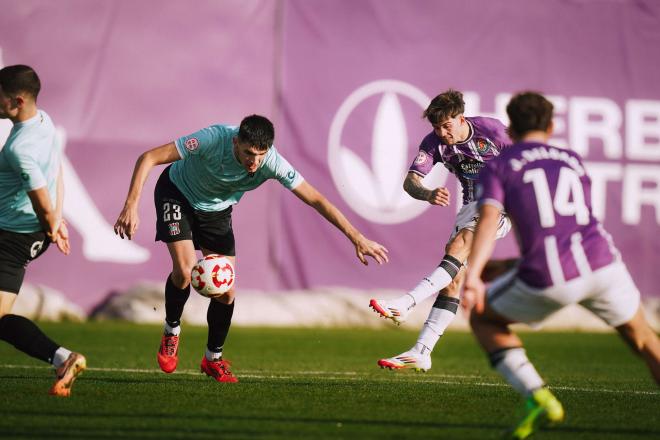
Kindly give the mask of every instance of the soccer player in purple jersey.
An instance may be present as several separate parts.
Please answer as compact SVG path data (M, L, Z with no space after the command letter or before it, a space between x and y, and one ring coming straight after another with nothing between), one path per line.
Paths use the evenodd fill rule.
M441 163L460 180L463 192L463 206L457 216L455 227L445 248L445 254L439 266L413 289L403 296L392 300L371 299L370 306L383 317L391 319L398 324L404 321L412 308L433 295L438 295L414 347L398 356L379 360L378 365L384 368L395 369L409 368L426 371L431 368L431 353L439 339L456 315L459 303L459 286L464 274L462 267L468 256L478 215L474 195L475 183L480 170L486 162L498 156L503 148L511 143L504 126L499 120L483 117L467 117L463 116L465 104L461 92L450 89L434 98L423 114L434 129L422 140L418 153L411 166L404 182L404 189L411 197L439 206L449 206L450 194L446 187L429 189L424 186L423 179L437 163ZM510 228L508 218L501 212L498 218L498 237L504 236Z
M487 165L480 175L480 218L472 244L463 297L463 308L472 310L470 321L474 334L489 357L492 365L526 400L526 415L512 430L512 438L525 438L532 434L539 423L558 423L564 419L563 406L549 390L527 357L521 341L509 327L514 323L537 323L567 305L577 303L588 309L617 330L624 340L644 359L656 381L660 384L660 340L645 320L640 303L640 294L607 233L593 215L591 207L591 183L579 156L574 152L553 147L547 144L552 131L552 104L539 93L525 92L514 96L506 108L511 121L509 132L516 143ZM501 210L506 210L516 228L521 256L518 267L495 281L486 294L480 274L492 251Z

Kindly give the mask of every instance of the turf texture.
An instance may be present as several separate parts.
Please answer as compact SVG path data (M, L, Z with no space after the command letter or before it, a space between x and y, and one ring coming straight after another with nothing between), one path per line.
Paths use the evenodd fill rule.
M156 355L161 329L157 326L96 322L88 323L41 323L41 327L56 341L87 356L89 369L76 381L70 399L47 396L53 376L52 368L0 343L0 438L146 439L497 439L518 417L522 400L490 367L470 333L448 332L442 339L433 356L433 368L427 373L379 370L376 360L403 352L415 342L416 332L395 327L386 330L309 328L305 329L232 328L225 350L225 358L231 360L239 384L218 384L198 371L206 340L206 328L184 325L181 337L179 366L175 374L166 375L157 368ZM534 439L660 439L660 389L655 385L641 360L635 357L615 334L563 333L521 333L530 358L566 408L567 418L564 424L538 432Z

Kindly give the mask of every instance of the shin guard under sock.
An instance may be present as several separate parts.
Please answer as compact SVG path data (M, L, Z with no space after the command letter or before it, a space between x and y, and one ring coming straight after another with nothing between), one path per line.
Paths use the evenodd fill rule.
M208 332L207 347L209 351L217 353L222 351L230 327L234 309L235 301L230 304L225 304L211 299L207 312Z
M165 300L166 320L170 327L178 327L180 323L181 318L185 304L189 297L190 293L190 285L182 289L175 286L171 279L171 274L167 280L165 290Z

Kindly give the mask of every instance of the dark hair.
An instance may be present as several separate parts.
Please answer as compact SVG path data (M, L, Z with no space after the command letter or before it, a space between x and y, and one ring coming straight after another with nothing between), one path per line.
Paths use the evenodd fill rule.
M36 100L37 97L40 91L41 85L39 78L35 71L31 67L24 65L12 65L0 69L0 86L4 94L14 97L22 92L30 95Z
M438 123L450 118L453 118L464 113L465 104L463 99L463 95L461 92L451 89L449 89L441 94L437 95L431 102L427 108L423 113L422 117L427 119L432 124Z
M519 137L530 131L546 131L550 126L553 114L553 104L542 95L536 92L526 91L519 93L512 97L506 108L510 121L510 125L509 130L512 136Z
M237 138L240 143L246 144L257 147L260 150L267 150L272 146L274 137L274 128L272 122L265 117L256 114L245 117L241 122Z

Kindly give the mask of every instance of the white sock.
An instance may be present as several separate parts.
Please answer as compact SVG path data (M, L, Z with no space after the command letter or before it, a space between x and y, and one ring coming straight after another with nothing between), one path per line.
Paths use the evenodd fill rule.
M490 356L493 366L515 390L526 397L530 395L536 390L544 386L544 382L526 355L524 348L514 348L495 353Z
M181 329L180 325L175 327L171 327L166 321L164 325L164 330L166 334L174 335L175 336L179 336Z
M417 340L417 344L425 347L432 351L439 339L444 333L446 329L456 316L456 313L443 308L432 307L428 317L421 331Z
M414 288L408 293L414 300L415 304L419 304L428 298L436 294L441 290L449 285L453 279L445 269L441 267L437 267L430 275L425 278Z
M215 352L211 351L207 348L206 347L205 356L208 361L217 361L221 359L222 357L222 351L219 352Z
M72 352L69 350L63 347L59 347L56 351L54 355L52 360L52 364L55 368L59 368L68 358L71 354Z

